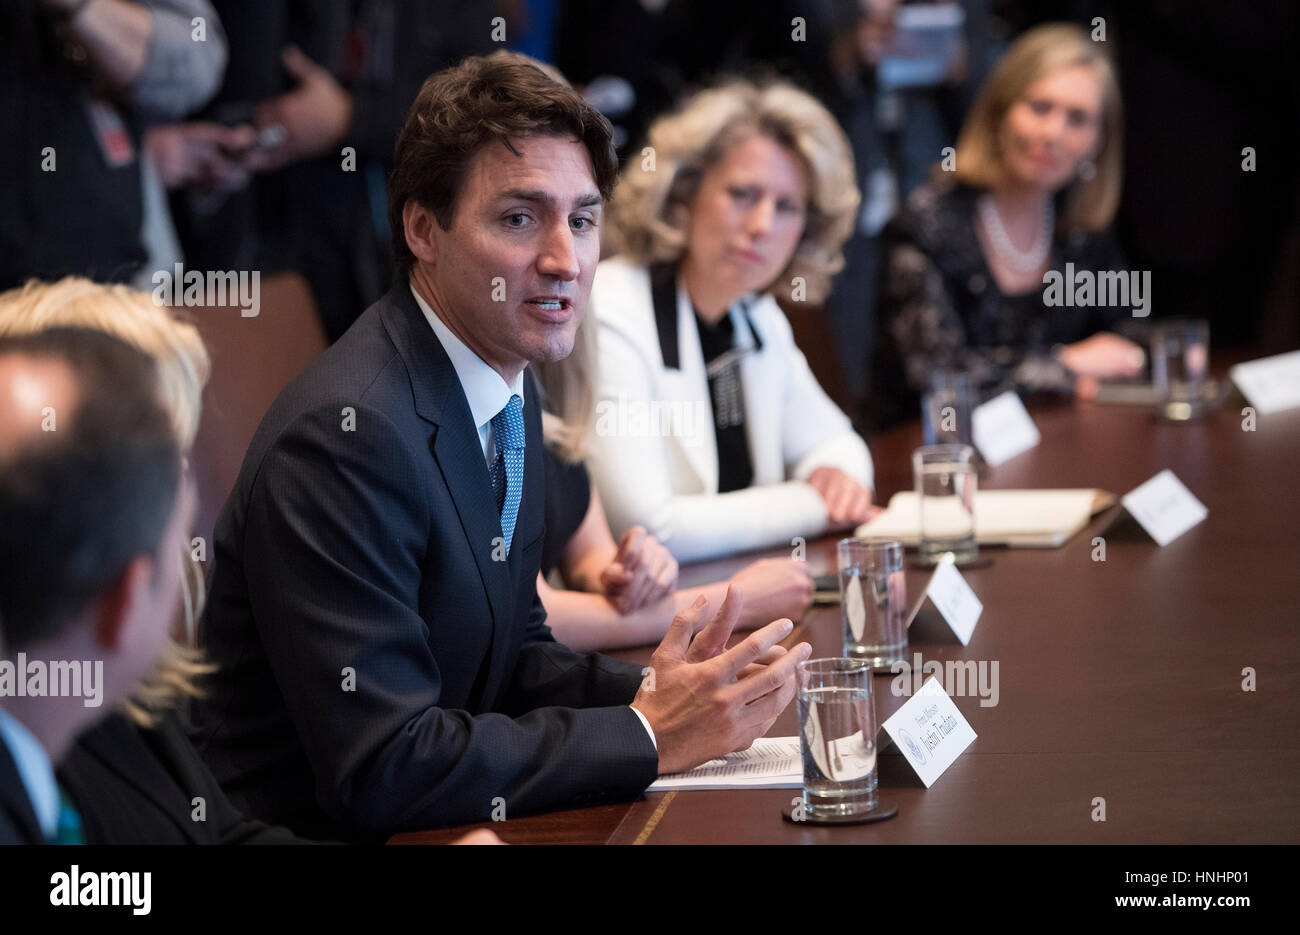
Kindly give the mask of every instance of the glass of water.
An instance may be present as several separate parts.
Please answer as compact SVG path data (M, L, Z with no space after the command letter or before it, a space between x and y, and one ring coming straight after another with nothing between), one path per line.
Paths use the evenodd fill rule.
M1168 319L1153 324L1151 343L1151 368L1159 415L1174 421L1184 421L1199 417L1205 410L1205 386L1208 369L1209 325L1205 320L1181 319Z
M822 658L799 663L797 670L798 688L797 699L803 768L803 814L809 820L849 820L870 812L877 807L877 778L875 737L877 726L872 689L872 669L864 660L845 658Z
M907 638L905 619L907 595L903 561L903 546L899 540L845 538L837 544L844 652L844 656L863 660L874 669L888 669L905 657Z
M973 389L970 374L963 371L945 369L931 372L928 391L922 399L922 416L923 440L925 444L948 443L972 444Z
M941 444L917 448L913 455L915 488L918 495L920 516L920 540L919 557L923 564L932 565L949 558L960 566L977 560L978 552L975 536L974 502L977 485L975 450L971 445Z

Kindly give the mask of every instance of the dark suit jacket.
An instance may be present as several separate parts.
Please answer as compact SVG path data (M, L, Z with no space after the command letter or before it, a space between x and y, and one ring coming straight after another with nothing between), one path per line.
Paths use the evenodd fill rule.
M486 820L503 803L506 817L636 795L655 779L658 760L652 741L629 705L639 684L640 668L595 654L578 654L554 642L535 588L543 536L544 472L538 399L526 392L526 455L524 489L508 561L494 561L501 530L480 441L455 370L403 280L282 393L263 420L216 527L213 568L202 636L219 669L207 701L196 708L196 745L237 806L269 823L286 824L308 837L365 837L452 823Z
M248 817L236 810L190 743L175 715L168 712L154 729L139 728L121 713L114 713L82 734L57 771L58 780L81 815L86 844L279 844L312 843L281 827L274 827ZM202 820L195 819L195 797L203 798Z
M13 759L5 743L0 739L0 845L29 844L46 844L39 822Z

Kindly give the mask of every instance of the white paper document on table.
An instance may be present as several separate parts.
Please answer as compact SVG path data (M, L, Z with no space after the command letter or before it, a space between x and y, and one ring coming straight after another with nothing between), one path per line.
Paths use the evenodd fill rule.
M692 790L763 789L800 788L802 784L802 767L799 737L758 738L749 749L709 761L687 772L664 775L651 784L647 791Z

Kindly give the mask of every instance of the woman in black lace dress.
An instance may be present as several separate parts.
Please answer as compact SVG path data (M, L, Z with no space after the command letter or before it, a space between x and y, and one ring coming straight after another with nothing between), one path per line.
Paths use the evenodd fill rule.
M1070 299L1068 282L1102 272L1122 273L1125 282L1132 282L1110 230L1120 195L1122 114L1118 86L1103 48L1078 27L1054 25L1027 31L1005 54L973 106L952 157L939 163L933 181L917 190L886 232L887 268L882 287L882 330L877 345L865 421L874 429L918 414L917 401L933 372L946 367L969 371L981 402L1009 388L1025 394L1092 395L1098 378L1136 375L1145 361L1141 348L1111 331L1123 319L1148 312L1150 295L1129 292L1123 305L1112 294L1075 294L1073 304L1060 304L1049 287L1060 278L1062 298Z

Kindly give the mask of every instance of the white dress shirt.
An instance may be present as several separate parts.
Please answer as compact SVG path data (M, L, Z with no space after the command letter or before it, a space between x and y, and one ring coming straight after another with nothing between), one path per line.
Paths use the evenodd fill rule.
M51 763L39 741L15 718L0 709L0 743L4 744L13 760L46 841L53 840L57 832L60 805L58 788Z
M491 429L491 419L505 407L513 394L524 400L524 379L522 369L511 386L500 375L456 336L430 307L412 283L410 288L417 303L452 363L468 402L472 417L478 430L486 464L490 467L495 457L495 445ZM657 751L657 742L652 728L642 712L632 708L645 728Z
M451 360L468 402L471 414L478 431L486 464L490 466L495 456L495 447L490 421L506 406L512 395L518 395L524 402L524 378L522 369L512 384L507 384L502 376L465 345L438 316L411 283L410 288L422 312Z

